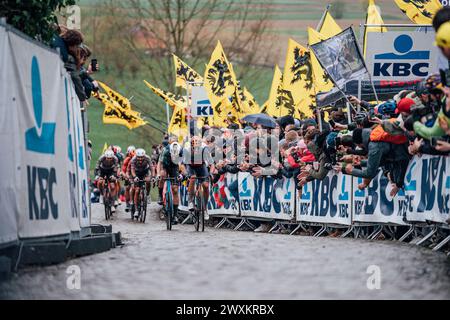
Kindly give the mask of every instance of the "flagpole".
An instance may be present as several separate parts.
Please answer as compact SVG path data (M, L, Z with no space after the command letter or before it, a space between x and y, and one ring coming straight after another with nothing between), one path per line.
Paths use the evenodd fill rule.
M319 23L316 28L316 31L320 32L321 27L322 28L326 15L328 12L331 6L331 4L327 4L327 6L319 22Z
M169 106L167 102L166 103L166 107L167 123L167 128L169 128L170 124L170 115Z

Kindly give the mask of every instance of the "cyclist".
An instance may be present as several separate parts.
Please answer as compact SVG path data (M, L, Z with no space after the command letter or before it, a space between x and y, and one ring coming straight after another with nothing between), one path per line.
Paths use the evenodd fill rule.
M128 174L128 168L131 162L131 161L135 155L136 148L133 146L129 146L127 150L126 156L123 163L121 175L125 182L124 183L125 188L126 212L129 212L131 205L131 200L130 193L131 185L130 180Z
M190 177L188 185L188 209L193 212L194 208L195 186L196 177L201 178L204 189L204 198L207 204L209 195L209 182L207 178L209 175L209 171L208 167L211 166L211 170L214 171L212 157L209 148L205 145L203 145L201 138L197 136L193 136L188 147L183 150L183 160L184 166L182 166L183 174L187 175ZM205 212L205 220L209 219L207 212Z
M147 195L150 191L151 171L151 161L150 157L146 155L145 149L137 149L136 154L131 161L130 166L131 178L134 184L141 180L145 180ZM133 187L133 204L131 208L132 215L133 213L135 218L139 218L139 213L135 212L135 210L138 204L139 192L139 188L135 184Z
M105 193L104 192L105 185L105 178L108 178L110 182L110 193L112 198L116 199L118 191L120 190L120 185L118 180L119 172L118 160L113 151L108 149L99 159L97 162L95 170L94 170L98 184L101 194ZM111 209L111 212L115 212L116 206L115 204Z
M180 145L176 142L176 138L170 139L171 144L167 146L162 150L161 157L161 166L164 171L164 178L170 178L177 179L180 174L180 165L182 153L182 149ZM173 218L172 224L177 224L177 216L179 203L178 190L178 185L177 181L172 181L171 185L173 196L173 213L172 220Z

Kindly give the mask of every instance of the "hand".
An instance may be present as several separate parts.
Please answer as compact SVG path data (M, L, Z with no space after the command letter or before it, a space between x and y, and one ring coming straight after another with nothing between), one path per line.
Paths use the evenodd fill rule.
M340 165L335 165L333 168L336 173L338 173L342 172L342 166Z
M298 185L302 187L307 183L307 177L302 177L304 178L299 179L299 181Z
M408 150L411 155L415 155L415 154L419 153L419 151L423 141L424 140L420 138L416 138L414 142L409 146Z
M92 62L91 62L88 67L87 72L89 74L93 74L94 72L92 69L93 69ZM96 66L96 70L95 72L97 72L99 71L99 65L97 61Z
M343 125L339 123L335 123L334 128L334 129L341 130L345 130L349 127L347 125Z
M372 119L371 117L369 121L372 123L381 124L382 124L382 120L380 118L376 117L372 117Z
M139 182L139 178L137 177L135 177L134 180L135 183Z
M348 164L345 168L345 173L350 174L351 174L353 170L353 166L352 164Z
M361 100L360 100L354 96L350 96L349 99L350 102L355 106L356 106L361 104Z
M436 145L435 149L441 152L449 152L450 150L450 143L444 141L438 140L437 143L437 147Z
M439 116L438 118L439 122L439 126L444 130L447 135L449 135L450 131L450 128L446 119L444 118L446 117Z
M262 175L262 168L260 167L255 167L253 170L253 171L252 175L257 178L261 177Z
M353 166L360 166L361 164L361 157L357 156L356 156L354 157L353 158Z
M344 162L352 162L353 160L353 155L344 155L343 157L342 155L341 161Z
M240 165L239 164L239 168L243 171L247 171L248 170L250 166L249 163L245 162Z

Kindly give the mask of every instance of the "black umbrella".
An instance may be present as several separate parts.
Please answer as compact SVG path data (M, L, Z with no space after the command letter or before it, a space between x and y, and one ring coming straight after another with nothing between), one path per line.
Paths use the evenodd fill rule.
M248 122L249 123L261 125L267 128L276 128L277 124L275 120L271 117L265 114L259 113L261 114L256 114L248 115L241 120Z

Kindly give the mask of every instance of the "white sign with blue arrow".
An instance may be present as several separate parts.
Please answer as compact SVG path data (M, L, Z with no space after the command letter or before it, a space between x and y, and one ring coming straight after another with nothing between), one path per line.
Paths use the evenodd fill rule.
M213 117L213 110L212 106L205 89L203 86L192 86L192 94L191 115L194 117Z

